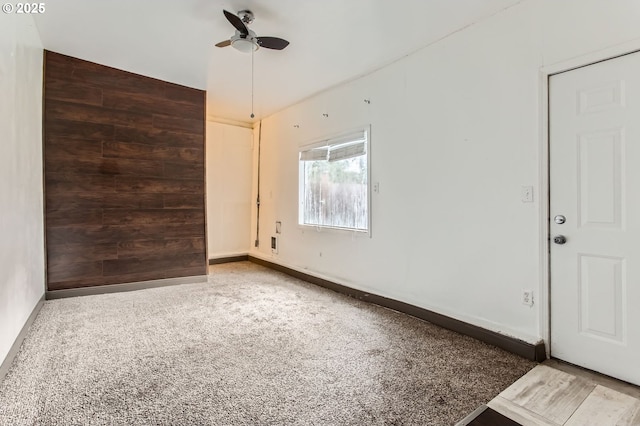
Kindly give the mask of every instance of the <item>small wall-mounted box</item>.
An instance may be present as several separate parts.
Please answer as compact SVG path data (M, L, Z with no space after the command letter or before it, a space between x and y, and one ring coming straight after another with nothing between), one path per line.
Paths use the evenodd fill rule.
M274 236L272 236L271 239L271 249L272 253L277 254L278 252L278 238Z

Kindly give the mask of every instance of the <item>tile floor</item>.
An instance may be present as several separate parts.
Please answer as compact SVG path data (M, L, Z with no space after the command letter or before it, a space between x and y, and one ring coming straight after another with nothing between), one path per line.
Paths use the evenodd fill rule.
M581 426L640 425L640 387L635 386L622 382L554 360L548 360L533 369L487 404L492 409L524 425Z

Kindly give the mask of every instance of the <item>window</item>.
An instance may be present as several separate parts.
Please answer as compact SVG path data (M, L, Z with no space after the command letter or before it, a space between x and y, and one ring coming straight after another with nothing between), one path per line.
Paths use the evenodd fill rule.
M299 152L300 171L299 175L300 193L299 224L364 232L369 232L370 223L369 210L369 165L368 160L369 128L323 141L304 148Z

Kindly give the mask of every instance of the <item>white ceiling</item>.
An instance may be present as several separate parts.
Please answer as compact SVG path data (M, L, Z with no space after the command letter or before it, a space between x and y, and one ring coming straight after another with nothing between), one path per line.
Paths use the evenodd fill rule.
M46 3L46 12L34 17L45 49L179 84L207 90L207 112L210 117L251 123L251 54L243 54L231 47L218 48L213 45L232 36L235 31L221 11L226 9L234 13L245 8L254 11L255 20L250 27L259 36L277 36L288 40L292 43L282 51L260 49L254 55L255 79L255 112L257 120L321 91L379 68L465 27L488 17L524 0L180 0L57 0Z

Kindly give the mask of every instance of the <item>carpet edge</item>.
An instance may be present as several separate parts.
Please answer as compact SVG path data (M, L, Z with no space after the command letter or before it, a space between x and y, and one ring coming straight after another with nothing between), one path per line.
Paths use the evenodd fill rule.
M466 426L474 420L488 408L487 405L483 404L477 408L463 419L454 425L456 426Z
M195 276L167 278L154 280L96 286L83 287L68 289L52 290L46 292L46 300L51 300L63 298L102 294L141 290L145 289L162 287L185 284L191 284L201 282L207 282L207 275L199 275Z
M8 352L5 358L0 365L0 383L4 380L30 328L43 306L45 301L45 294L43 293L33 309Z

